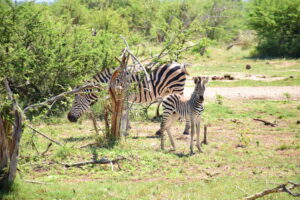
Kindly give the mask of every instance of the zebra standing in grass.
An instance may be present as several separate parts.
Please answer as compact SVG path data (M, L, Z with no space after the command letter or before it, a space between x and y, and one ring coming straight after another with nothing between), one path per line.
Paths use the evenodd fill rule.
M171 64L167 64L158 68L149 74L150 80L149 86L147 82L146 77L141 77L140 74L131 76L129 82L137 82L139 88L138 92L129 96L129 101L132 102L139 103L152 102L159 98L165 97L170 94L183 94L183 93L187 72L184 64L173 63ZM75 95L75 99L73 103L72 107L68 115L68 119L72 122L76 122L90 107L93 104L97 101L98 97L95 89L84 89L82 93ZM95 75L89 83L107 83L109 82L114 70L107 69Z
M201 115L204 109L203 106L205 86L209 79L208 77L194 77L194 82L196 85L194 90L189 100L184 99L182 95L181 96L177 94L173 94L169 96L163 100L163 119L159 132L161 136L161 149L164 149L164 131L166 130L170 139L174 151L175 149L175 144L171 134L170 128L174 121L180 117L185 119L191 123L191 136L190 149L190 153L193 154L193 139L195 131L195 126L196 124L197 142L196 146L201 153L202 151L200 145L199 137L200 133L200 125Z

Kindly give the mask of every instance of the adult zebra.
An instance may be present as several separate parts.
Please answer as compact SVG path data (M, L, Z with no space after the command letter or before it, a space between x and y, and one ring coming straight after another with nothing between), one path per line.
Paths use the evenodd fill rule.
M139 88L138 92L129 96L129 101L136 103L149 103L155 101L156 99L164 97L170 94L183 94L184 87L186 79L186 75L188 75L185 65L176 63L171 63L159 67L150 74L149 75L150 79L150 83L148 85L146 78L142 78L140 74L136 75L132 75L129 80L131 82L136 82ZM72 107L68 115L68 119L72 122L76 122L90 107L93 104L97 101L98 97L94 91L94 89L86 89L81 93L75 95L75 99L73 103ZM108 83L114 71L110 69L107 69L99 73L94 76L90 83ZM185 131L185 133L189 131L189 125L187 124Z

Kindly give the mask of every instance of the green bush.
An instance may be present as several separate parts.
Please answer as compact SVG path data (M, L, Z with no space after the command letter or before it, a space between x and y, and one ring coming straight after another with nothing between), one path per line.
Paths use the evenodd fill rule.
M254 53L255 56L264 57L300 57L300 0L254 0L250 2L249 13L249 24L257 33L259 41L255 52Z
M84 26L80 26L64 21L65 16L55 16L51 13L49 8L33 3L23 3L19 5L15 5L7 0L6 4L2 3L0 9L0 43L0 82L3 78L7 78L14 93L19 94L19 100L22 106L38 102L67 90L72 87L78 84L82 84L82 80L89 78L98 71L104 68L116 65L114 56L120 54L122 47L121 42L118 35L105 30L98 31L97 35L93 36L90 28ZM3 85L1 83L0 90Z

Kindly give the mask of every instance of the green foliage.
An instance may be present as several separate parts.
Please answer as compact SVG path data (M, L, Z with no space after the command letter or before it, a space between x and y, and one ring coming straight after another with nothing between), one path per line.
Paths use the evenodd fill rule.
M291 94L286 92L284 93L283 94L284 98L285 97L286 102L289 102L291 99Z
M300 150L300 145L298 144L293 143L291 144L283 144L279 146L276 150L278 151L279 149L281 151L293 149L296 150Z
M252 28L256 31L258 36L259 42L254 55L258 56L267 57L300 57L300 1L298 0L254 0L250 2L249 11L249 23Z
M239 145L243 147L247 147L251 141L250 136L249 138L250 129L248 128L241 128L238 132L238 138L240 143Z
M224 97L221 95L217 94L216 97L216 103L220 105L223 105Z
M67 90L101 69L114 66L115 62L114 56L118 54L122 47L118 35L105 30L99 31L96 36L92 36L91 29L84 26L78 26L79 22L75 24L65 19L70 19L74 15L67 17L65 11L61 11L65 14L60 16L55 16L48 7L33 3L23 3L19 5L15 5L9 2L2 3L0 15L1 20L0 25L0 80L7 77L13 92L18 94L20 102L23 106L34 103ZM67 1L63 1L61 7L66 7ZM55 11L59 11L58 7ZM64 108L64 105L59 106Z

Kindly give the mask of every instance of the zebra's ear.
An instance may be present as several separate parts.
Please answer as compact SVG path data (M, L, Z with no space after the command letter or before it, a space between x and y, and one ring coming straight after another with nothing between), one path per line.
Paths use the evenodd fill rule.
M193 77L194 83L197 84L197 83L201 82L201 77Z
M209 82L209 77L203 77L203 83L206 84Z

